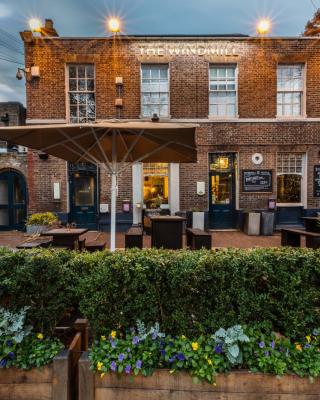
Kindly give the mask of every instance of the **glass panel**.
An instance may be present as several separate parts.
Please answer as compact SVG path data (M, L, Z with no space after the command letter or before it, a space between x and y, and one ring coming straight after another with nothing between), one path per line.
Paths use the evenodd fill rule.
M9 219L8 210L4 209L0 209L0 226L8 226L9 224Z
M89 78L94 78L94 67L93 65L89 65L87 66L86 67L86 77Z
M168 204L168 176L144 176L144 202L149 210L151 208L159 208L163 204Z
M74 182L75 204L77 206L94 206L94 177L76 176L75 175Z
M78 79L78 90L81 91L85 91L86 89L86 81L84 79L80 79L79 81Z
M14 176L13 181L13 195L14 203L17 204L23 204L25 200L24 195L24 188L21 180L20 177L16 176Z
M94 91L94 81L93 79L89 79L88 81L87 79L87 90L90 91Z
M85 78L85 66L80 65L79 67L78 65L78 78Z
M229 205L232 201L232 173L221 173L218 175L213 175L211 178L211 186L212 200L212 204L222 204Z
M0 205L7 205L8 203L8 181L4 180L0 180Z
M25 222L25 218L24 209L22 208L15 208L14 211L14 224L17 225L23 225Z
M293 175L288 174L284 175L279 175L277 178L277 203L301 203L301 175Z
M77 77L76 70L76 66L69 66L69 78L75 78Z
M70 79L69 82L69 90L72 91L77 91L77 80L75 79Z

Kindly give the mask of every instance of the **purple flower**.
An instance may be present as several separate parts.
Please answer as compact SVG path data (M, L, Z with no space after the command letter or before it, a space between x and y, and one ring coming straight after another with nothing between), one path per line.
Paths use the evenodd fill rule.
M169 346L171 347L175 346L174 345L173 341L169 341Z
M110 339L110 343L112 348L115 348L116 346L116 342L114 340Z
M157 332L154 332L152 335L152 340L156 340L158 336Z
M13 361L14 358L15 357L13 352L9 352L8 355Z
M263 341L259 343L259 346L261 349L265 347L265 343Z
M139 342L139 337L138 336L134 336L132 340L132 344L135 345L137 345Z
M304 349L308 349L312 346L308 343L307 344L306 343L304 347L306 348Z
M272 341L270 345L272 349L275 349L275 344L276 346L275 341Z
M8 347L12 347L13 345L13 341L12 340L8 340L6 343L6 344Z
M0 362L0 368L4 368L6 366L7 362L7 361L4 357Z
M174 356L171 358L170 357L168 361L170 362L168 363L173 363L175 361L175 357Z
M264 353L266 357L269 357L269 353L270 355L269 351L265 351L265 353Z
M123 361L125 357L123 353L121 353L118 358L118 359L121 363Z
M223 351L223 344L221 343L217 344L215 347L215 351L217 354L221 354Z
M115 361L112 361L110 365L111 370L114 372L116 371L117 367L117 365Z
M129 364L127 366L126 364L125 371L126 374L130 374L131 372L131 367Z
M161 356L164 357L165 357L166 354L166 350L162 349L160 351Z
M131 349L129 348L127 348L127 352L130 353L131 351Z
M135 366L137 369L141 369L142 365L142 361L141 360L137 360L135 364Z
M160 346L163 347L165 346L165 341L161 340L160 342Z
M181 352L180 351L177 355L177 359L180 361L184 361L185 359L185 355Z

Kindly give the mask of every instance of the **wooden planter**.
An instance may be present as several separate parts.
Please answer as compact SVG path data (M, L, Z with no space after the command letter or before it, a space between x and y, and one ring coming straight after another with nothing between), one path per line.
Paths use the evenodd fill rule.
M72 400L77 398L77 392L78 362L82 350L87 348L87 340L86 325L83 325L84 321L77 321L75 327L82 331L77 332L69 348L64 350L53 359L53 363L40 369L33 369L29 371L19 370L14 368L4 369L0 369L0 400Z
M281 378L271 375L259 373L255 374L245 371L239 371L228 374L222 374L217 377L216 386L203 382L196 384L187 373L170 374L168 370L158 370L150 377L146 378L139 376L132 381L129 377L108 373L101 379L98 373L94 375L89 369L89 362L87 352L83 354L79 361L79 400L320 400L320 378L311 384L309 379L302 379L295 376L285 376Z

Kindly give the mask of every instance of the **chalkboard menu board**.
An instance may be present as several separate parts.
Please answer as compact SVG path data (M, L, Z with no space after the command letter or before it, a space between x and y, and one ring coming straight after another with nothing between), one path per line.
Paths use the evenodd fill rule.
M315 165L314 168L314 196L316 197L320 197L320 165Z
M243 192L272 192L272 170L243 170Z

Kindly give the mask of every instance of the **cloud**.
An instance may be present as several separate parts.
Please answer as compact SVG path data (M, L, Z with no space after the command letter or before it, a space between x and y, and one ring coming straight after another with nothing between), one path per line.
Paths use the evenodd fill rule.
M11 7L6 4L2 3L0 3L0 19L3 18L9 17L12 13L12 11Z
M13 88L7 85L8 84L0 83L0 94L7 93L5 94L10 94L14 92Z

